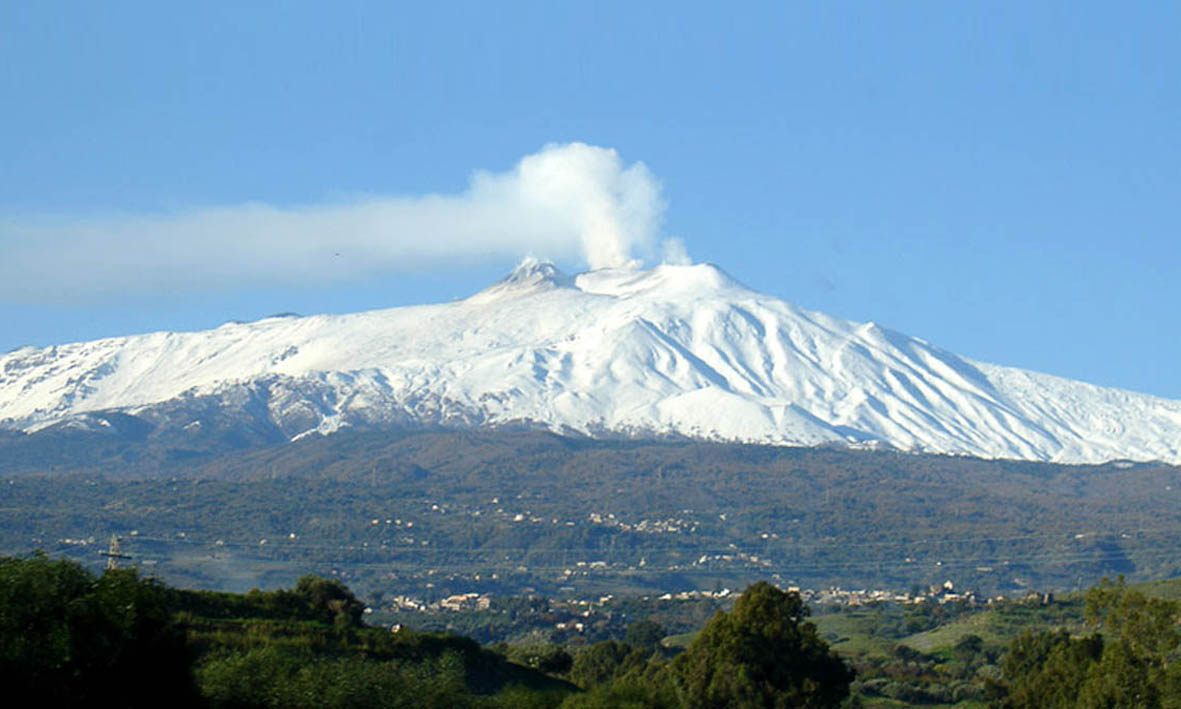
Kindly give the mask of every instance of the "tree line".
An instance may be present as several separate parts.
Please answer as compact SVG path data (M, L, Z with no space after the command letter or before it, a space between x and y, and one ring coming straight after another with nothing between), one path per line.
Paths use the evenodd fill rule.
M649 619L633 623L623 637L575 649L558 646L482 646L467 637L364 626L364 604L340 581L305 575L293 588L236 594L173 588L130 570L109 570L97 576L74 562L36 555L26 558L0 558L0 678L13 705L75 706L94 703L120 706L315 707L834 707L859 705L863 697L850 691L855 672L820 635L799 595L760 581L746 589L729 611L718 610L682 652L662 647L663 628ZM1090 634L1073 635L1061 630L1031 629L1015 638L1001 661L1003 675L990 681L991 703L997 707L1181 707L1181 664L1178 627L1181 602L1149 597L1119 581L1093 588L1085 597ZM965 635L954 650L968 658L980 652L980 638Z
M376 706L498 707L679 706L836 706L848 694L852 673L805 620L808 611L798 596L762 582L747 589L729 613L718 612L685 652L671 658L657 646L661 630L653 623L636 623L625 638L633 643L599 644L573 658L562 650L531 658L487 649L464 637L363 626L363 604L339 581L305 575L293 589L235 594L175 589L130 570L109 570L96 577L76 562L38 556L0 559L0 672L9 700L55 706L102 704L129 707L160 705L229 707Z

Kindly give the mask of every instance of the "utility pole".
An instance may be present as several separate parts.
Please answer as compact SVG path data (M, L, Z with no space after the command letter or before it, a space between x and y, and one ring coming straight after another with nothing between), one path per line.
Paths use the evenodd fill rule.
M116 535L112 535L110 539L108 551L104 552L99 552L100 555L107 557L106 570L118 569L118 560L123 559L130 560L132 556L120 552L120 540Z

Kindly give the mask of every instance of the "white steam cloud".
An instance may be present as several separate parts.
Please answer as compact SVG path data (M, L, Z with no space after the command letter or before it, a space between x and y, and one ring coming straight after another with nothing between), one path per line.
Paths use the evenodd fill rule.
M642 162L626 165L614 150L576 143L547 146L504 173L475 172L466 191L457 195L375 197L346 203L283 207L255 203L192 210L161 216L0 218L0 299L18 300L249 285L343 281L355 278L527 255L562 260L580 259L591 268L632 266L642 257L654 255L664 207L659 184ZM663 244L665 259L683 260L683 246Z

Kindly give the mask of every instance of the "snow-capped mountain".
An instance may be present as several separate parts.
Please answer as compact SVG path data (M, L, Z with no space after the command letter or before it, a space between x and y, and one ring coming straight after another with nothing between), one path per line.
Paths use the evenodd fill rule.
M526 425L590 434L673 435L769 444L881 446L913 451L1064 462L1101 462L1116 459L1181 461L1181 402L968 360L875 324L858 324L801 309L738 285L716 266L661 266L648 270L603 269L569 277L550 264L528 260L503 281L463 301L341 315L276 317L191 333L165 332L51 347L19 349L0 357L0 427L31 432L54 426L108 425L103 413L131 415L155 425L194 431L207 424L210 412L238 417L243 425L268 426L290 439L347 426L368 427L402 424L459 426Z

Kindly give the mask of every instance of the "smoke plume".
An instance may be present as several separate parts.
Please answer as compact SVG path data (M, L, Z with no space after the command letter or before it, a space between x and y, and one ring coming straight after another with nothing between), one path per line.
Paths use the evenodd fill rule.
M626 267L658 251L657 238L664 207L658 182L642 163L625 164L614 150L577 143L549 146L520 160L514 168L501 174L477 170L463 194L373 197L346 202L284 207L258 203L202 208L160 215L0 217L0 298L7 300L89 297L104 294L229 287L265 284L321 283L531 255L558 260L580 260L591 268Z

